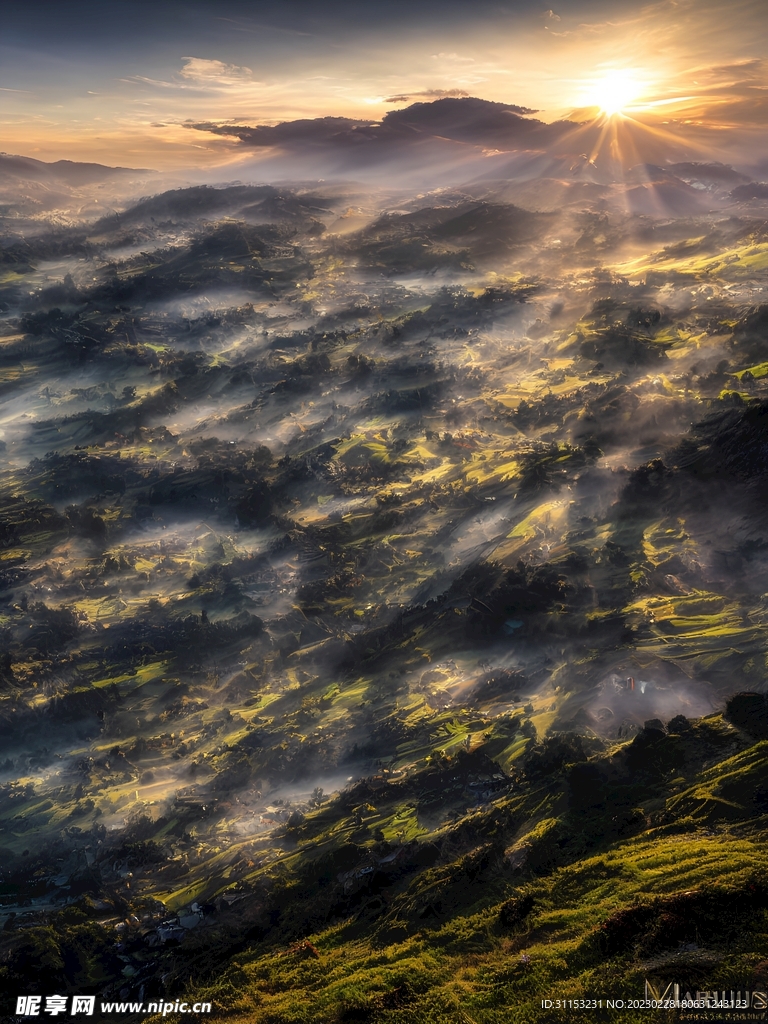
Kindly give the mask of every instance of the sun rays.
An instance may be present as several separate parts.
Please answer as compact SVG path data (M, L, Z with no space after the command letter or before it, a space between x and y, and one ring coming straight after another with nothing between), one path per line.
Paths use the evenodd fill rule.
M608 116L621 115L625 108L632 105L642 96L645 87L635 72L623 69L611 69L602 76L592 81L588 89L588 99L589 103L599 107L601 113Z

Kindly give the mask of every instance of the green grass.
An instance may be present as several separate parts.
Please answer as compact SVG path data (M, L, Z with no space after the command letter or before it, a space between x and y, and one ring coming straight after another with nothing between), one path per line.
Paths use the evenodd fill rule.
M238 955L222 977L208 987L194 990L195 998L211 1000L218 1012L212 1019L242 1021L251 1024L292 1024L346 1020L413 1021L471 1020L480 1023L557 1019L541 1014L540 999L554 996L569 999L643 998L642 973L631 956L603 958L593 946L602 924L623 908L690 889L737 890L748 885L755 874L768 869L768 853L762 841L696 833L689 835L654 835L623 844L528 883L526 889L537 902L527 923L510 931L499 924L499 900L470 913L460 913L438 927L426 927L405 938L382 945L368 938L351 937L352 925L337 925L307 937L320 954L318 959L290 946ZM759 930L748 933L727 952L730 970L748 970L756 955L768 954L768 936ZM647 1013L626 1011L615 1017L607 1011L592 1019L649 1020ZM510 896L517 890L512 877L501 883ZM529 966L520 961L523 954L531 959ZM704 941L718 942L715 932Z
M366 829L380 828L389 841L436 843L444 854L433 867L403 874L386 892L375 912L368 909L370 897L333 923L296 932L297 921L312 921L319 897L316 878L324 857L340 856L353 833L366 849L372 844L353 823L339 832L339 816L321 808L312 817L316 827L330 829L302 842L277 874L274 864L253 873L283 888L288 917L270 935L238 953L206 984L199 984L188 996L214 1003L212 1019L257 1024L342 1024L347 1021L497 1024L562 1019L541 1009L541 999L642 999L644 977L662 978L682 941L696 942L680 963L704 987L733 987L734 979L749 978L757 961L768 956L768 900L764 895L768 873L768 821L755 813L753 804L768 780L768 741L753 742L716 715L700 721L683 737L666 736L663 746L685 751L684 762L653 783L640 762L631 771L645 826L636 837L610 840L611 804L576 812L566 798L568 772L550 774L542 784L528 783L456 824L446 823L429 831L419 827L416 806L399 802L392 807L383 789L365 812ZM604 1006L589 1019L639 1022L653 1019L644 1010L612 1012ZM503 903L528 898L532 911L511 923L499 914ZM605 768L637 747L619 744L593 756L592 763ZM495 820L506 820L504 845L494 832ZM621 790L617 783L610 800L618 806ZM656 927L666 913L670 925Z

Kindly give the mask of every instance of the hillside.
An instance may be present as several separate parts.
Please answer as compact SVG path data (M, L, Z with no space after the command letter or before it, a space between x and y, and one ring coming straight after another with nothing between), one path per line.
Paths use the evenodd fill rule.
M676 219L622 207L615 182L585 207L537 208L492 183L422 195L345 185L200 187L161 193L106 216L26 232L4 219L0 272L0 586L0 978L4 992L89 993L120 1000L211 998L215 1019L258 1023L561 1021L546 999L604 999L590 1019L650 1020L646 1009L608 1009L605 999L642 999L645 984L763 991L768 983L766 608L768 445L768 308L764 301L768 236L759 208L719 192L715 213L696 205Z

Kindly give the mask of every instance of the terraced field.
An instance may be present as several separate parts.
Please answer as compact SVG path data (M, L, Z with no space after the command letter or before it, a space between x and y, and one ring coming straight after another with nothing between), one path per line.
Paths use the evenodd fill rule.
M545 999L603 999L591 1019L652 1020L646 1009L609 1010L605 999L643 999L645 980L705 991L768 985L766 708L767 593L768 359L764 220L757 207L737 203L678 221L569 209L543 213L509 204L493 183L417 196L341 186L191 188L164 193L97 222L59 225L4 218L0 335L2 494L0 501L0 900L2 992L94 992L113 999L211 998L214 1019L248 1022L494 1022L564 1019ZM354 207L356 229L339 228Z

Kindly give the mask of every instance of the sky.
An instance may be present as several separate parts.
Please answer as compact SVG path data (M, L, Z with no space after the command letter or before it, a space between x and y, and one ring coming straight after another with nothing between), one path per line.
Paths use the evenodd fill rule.
M378 120L390 109L445 95L467 95L535 108L543 120L587 115L592 108L619 109L650 122L707 130L723 149L738 144L742 153L758 143L768 119L768 35L763 0L668 0L647 4L602 0L463 2L306 2L121 0L57 3L5 1L0 42L0 150L45 160L70 159L163 170L235 167L247 157L239 141L191 129L191 122L270 124L301 117L343 116Z

